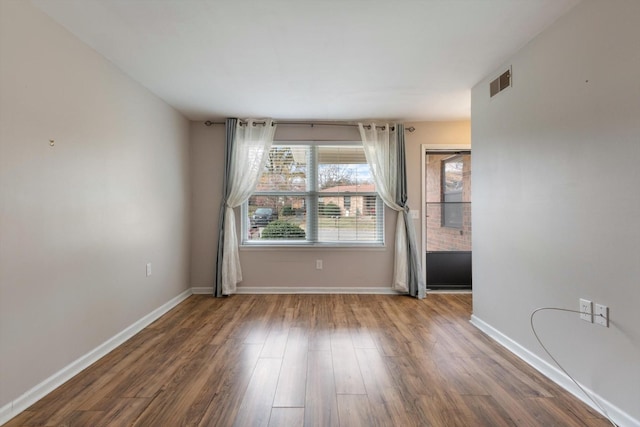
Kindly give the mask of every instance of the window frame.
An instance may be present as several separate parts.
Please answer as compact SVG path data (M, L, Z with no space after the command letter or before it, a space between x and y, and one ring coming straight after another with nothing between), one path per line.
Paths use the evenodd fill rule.
M307 187L307 191L254 191L248 200L241 205L241 219L249 218L249 199L254 196L281 197L303 197L305 205L307 226L305 231L306 235L305 240L252 240L248 239L250 225L248 221L241 220L240 248L297 248L305 247L316 248L385 248L385 206L377 191L371 192L329 192L320 190L318 181L319 161L317 152L319 147L363 147L361 141L326 141L304 140L302 141L274 141L272 146L296 146L311 147L308 154ZM367 199L367 204L371 204L371 197L375 197L376 225L376 239L368 241L318 241L319 221L320 217L318 208L319 200L325 198L343 197L346 196L356 196L363 197L363 205Z

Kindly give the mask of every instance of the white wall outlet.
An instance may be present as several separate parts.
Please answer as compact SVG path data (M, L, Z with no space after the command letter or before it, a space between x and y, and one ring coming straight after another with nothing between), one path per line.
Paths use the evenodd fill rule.
M608 306L596 303L595 306L595 314L594 312L595 323L608 328L609 326L609 310Z
M151 276L152 269L151 268L151 264L150 262L146 264L146 275L147 277Z
M319 259L317 259L316 262L316 269L318 270L322 270L323 268L323 260Z
M410 214L412 219L416 220L419 219L419 211L417 210L410 210Z
M584 299L579 299L579 304L580 318L585 321L592 323L593 323L593 306L592 301L591 301Z

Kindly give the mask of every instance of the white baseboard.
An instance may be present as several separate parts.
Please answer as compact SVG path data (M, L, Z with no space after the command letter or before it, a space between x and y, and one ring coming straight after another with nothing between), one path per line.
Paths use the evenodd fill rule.
M213 287L192 287L191 290L192 290L192 294L197 295L213 295Z
M92 364L116 348L191 295L193 290L188 289L151 312L109 339L91 351L82 356L53 375L29 390L19 397L0 408L0 425L5 423L54 390Z
M472 315L470 322L476 327L517 356L551 380L572 394L599 413L602 412L584 394L561 370L522 346L476 316ZM640 420L636 419L608 401L604 399L582 384L580 384L607 412L610 418L614 421L621 427L640 427Z
M376 287L238 287L235 294L372 294L401 295L405 294L396 291L390 288ZM194 287L192 289L194 294L213 294L213 287Z
M239 294L373 294L396 295L403 294L390 288L382 287L238 287L236 293Z

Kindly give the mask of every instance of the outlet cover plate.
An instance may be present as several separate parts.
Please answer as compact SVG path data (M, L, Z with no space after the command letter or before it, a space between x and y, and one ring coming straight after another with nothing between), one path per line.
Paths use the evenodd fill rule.
M592 301L584 299L580 298L582 299L579 299L580 314L580 318L585 321L592 323L593 323L593 305Z
M596 303L595 306L595 323L608 328L609 326L609 310L608 306Z

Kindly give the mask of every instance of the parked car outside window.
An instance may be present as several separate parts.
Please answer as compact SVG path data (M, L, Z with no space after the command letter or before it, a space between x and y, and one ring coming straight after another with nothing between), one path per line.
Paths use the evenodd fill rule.
M261 208L256 209L252 217L252 221L254 226L266 226L271 222L278 219L278 215L277 211L272 208Z

